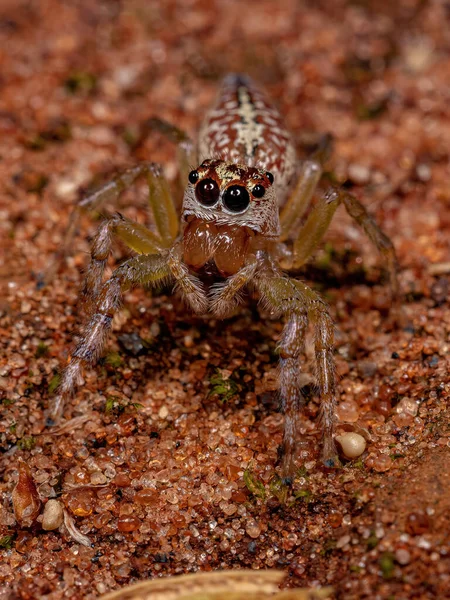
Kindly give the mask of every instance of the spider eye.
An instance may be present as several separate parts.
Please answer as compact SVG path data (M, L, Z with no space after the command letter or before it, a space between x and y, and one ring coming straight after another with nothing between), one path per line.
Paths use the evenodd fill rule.
M219 187L215 181L209 178L206 178L198 183L195 189L195 194L197 199L202 205L207 206L212 206L218 201L220 193Z
M189 174L188 177L189 181L191 184L195 184L197 182L199 175L197 171L196 170L192 170Z
M261 198L263 197L265 193L265 189L263 185L258 184L253 187L252 192L253 196L257 198Z
M250 203L250 196L246 188L242 186L238 185L233 185L226 189L225 193L224 191L222 202L225 207L232 212L238 213L242 212L246 210Z
M271 185L274 181L274 177L272 173L267 171L265 174L268 179Z

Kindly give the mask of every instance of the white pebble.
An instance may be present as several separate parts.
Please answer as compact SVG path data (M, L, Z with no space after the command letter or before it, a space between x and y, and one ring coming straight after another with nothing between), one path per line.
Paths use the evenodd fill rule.
M366 441L363 436L354 432L350 432L336 437L336 440L341 447L343 453L346 458L352 459L358 457L363 454L366 448Z
M54 499L49 499L45 505L43 514L42 527L44 530L48 531L56 529L62 524L63 520L63 506L59 501Z

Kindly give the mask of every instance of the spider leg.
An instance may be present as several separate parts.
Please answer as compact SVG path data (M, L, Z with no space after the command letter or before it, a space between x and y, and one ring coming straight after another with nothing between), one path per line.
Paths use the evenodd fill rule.
M95 301L103 282L103 277L109 255L112 247L113 235L122 240L131 249L140 254L157 254L162 252L164 248L160 239L151 231L144 226L128 219L117 212L115 215L104 221L98 230L94 238L91 248L91 260L87 269L82 291L83 295L91 305Z
M191 274L183 261L183 246L180 241L175 243L169 252L168 265L171 273L176 282L176 287L192 310L198 314L202 314L208 311L209 302L202 283L197 277Z
M319 162L315 160L306 160L302 164L300 173L295 186L286 203L280 213L280 218L281 230L280 241L296 238L304 215L307 211L313 197L314 192L320 179L322 172L322 168Z
M101 354L111 327L113 316L120 307L124 291L139 284L144 285L153 285L165 282L172 279L170 270L168 266L167 253L160 255L143 255L131 258L116 269L110 278L102 286L95 301L94 310L85 327L80 341L76 347L65 370L63 371L61 381L56 396L50 400L49 414L53 420L59 420L68 399L81 379L82 368L95 363Z
M107 202L116 203L122 192L131 187L137 179L143 176L147 178L149 189L149 202L152 210L157 231L161 241L159 245L168 248L177 235L179 226L178 217L169 188L169 184L162 174L160 166L154 163L141 163L118 174L114 178L83 198L74 208L70 216L62 247L55 255L43 274L40 278L39 285L47 283L54 275L64 257L68 255L82 214L86 212L100 211Z
M331 152L332 142L332 137L328 134L315 136L313 143L314 149L308 160L302 161L301 166L301 170L298 176L296 184L280 214L281 231L280 241L284 241L288 239L297 239L299 231L302 225L302 220L310 205L317 185L323 172L323 168ZM303 145L309 145L312 140L304 140Z
M232 313L240 301L240 292L252 279L259 265L257 258L254 255L247 259L247 264L243 267L235 274L230 277L223 283L216 284L211 287L210 298L211 302L210 307L211 312L219 318L223 318Z
M398 298L399 290L397 275L397 262L395 250L391 241L384 233L366 209L355 197L340 189L330 189L320 198L312 210L294 242L293 253L280 261L284 269L299 269L316 249L320 243L327 229L338 206L343 203L348 213L363 229L368 237L384 257L389 277L392 294L394 301Z
M334 190L329 190L327 193L320 197L308 216L304 224L298 233L297 239L295 239L291 255L282 260L282 267L288 269L299 269L306 261L312 253L318 246L327 230L335 212L340 203L340 195Z
M389 239L363 205L352 195L346 192L340 192L342 200L348 213L362 228L370 240L377 248L382 255L386 262L385 267L388 272L393 300L398 300L399 294L399 287L397 275L398 267L398 263L395 249L391 240Z
M302 400L298 380L300 372L299 357L302 350L307 323L311 322L314 327L315 360L321 399L321 416L323 440L323 459L328 466L336 464L336 452L333 438L335 419L336 392L335 369L333 354L334 348L334 327L326 305L316 293L301 282L276 273L264 274L256 278L255 284L262 297L263 302L275 313L287 315L287 321L279 344L280 354L280 382L281 406L286 416L283 443L282 471L284 477L290 478L294 474L295 468L294 460L295 442L298 435L298 415Z
M188 174L197 161L197 154L195 145L186 133L182 130L168 121L155 117L153 117L146 122L147 131L157 131L176 144L180 178L183 190L188 179Z

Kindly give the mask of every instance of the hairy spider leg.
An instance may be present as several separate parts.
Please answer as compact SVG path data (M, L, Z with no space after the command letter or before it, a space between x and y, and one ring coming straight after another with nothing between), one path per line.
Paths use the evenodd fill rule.
M290 239L296 239L301 226L302 218L308 209L321 176L322 170L320 163L314 160L307 160L302 163L300 173L297 179L296 184L280 214L281 233L280 237L280 241L284 241Z
M309 207L313 197L316 188L322 175L324 165L331 153L332 143L332 137L328 134L318 135L315 145L315 150L307 160L301 161L300 171L294 187L281 211L280 216L281 232L280 241L284 241L288 239L293 240L297 239L302 225L303 218Z
M219 318L224 318L230 315L238 305L240 301L240 293L246 285L251 282L260 265L255 255L250 255L247 259L246 264L235 274L228 278L225 282L221 282L212 286L210 292L210 309L213 314Z
M160 239L151 231L143 225L128 219L117 213L111 217L105 220L98 229L91 246L91 260L88 266L83 284L82 293L88 304L88 311L92 309L103 283L104 273L111 250L114 236L122 241L131 249L139 254L152 255L161 253L164 249Z
M138 285L155 285L169 282L173 277L168 261L168 252L162 255L143 255L131 258L117 268L109 279L102 285L95 302L94 310L85 327L80 341L76 347L65 370L63 371L61 381L57 393L50 401L49 413L52 419L56 421L61 417L66 402L80 381L83 367L95 363L101 354L111 327L113 316L120 307L124 291Z
M349 215L359 224L373 244L375 245L386 261L385 267L388 273L392 296L395 303L398 303L399 295L399 286L397 274L398 270L398 264L395 249L391 240L386 235L366 209L354 196L342 190L339 190L340 199L344 204Z
M338 463L333 438L335 422L336 388L335 366L333 354L334 348L334 326L326 305L318 294L299 281L274 272L256 276L255 284L265 304L273 313L286 316L287 320L279 343L280 359L280 385L281 407L285 415L285 423L283 445L282 467L283 477L292 478L295 470L294 458L295 454L295 443L299 436L298 427L299 410L302 404L302 398L298 383L300 374L300 354L302 350L307 323L311 322L314 329L315 360L321 403L320 413L322 422L323 444L323 460L329 467Z
M360 201L344 190L337 188L332 188L319 198L299 232L298 237L294 242L291 256L282 260L282 267L289 269L299 269L317 248L328 228L334 214L339 205L343 203L348 213L361 227L371 241L377 248L385 259L385 267L388 272L393 300L397 301L399 290L397 275L397 262L395 250L391 241L384 233Z
M183 193L188 176L194 165L198 164L198 159L196 147L194 143L185 131L179 128L173 124L157 117L153 117L145 123L149 132L157 131L162 135L172 142L176 144L177 156L177 161L179 169L179 180L181 184L180 195L176 197L182 198Z
M54 258L40 279L40 283L47 283L54 275L64 257L68 255L82 214L86 212L100 211L106 202L116 203L122 192L128 189L140 178L144 176L147 178L149 190L149 201L153 214L157 233L154 237L155 249L169 247L172 242L178 234L179 222L167 179L163 176L161 167L155 163L142 163L125 170L84 198L75 206L71 214L61 250L56 253Z

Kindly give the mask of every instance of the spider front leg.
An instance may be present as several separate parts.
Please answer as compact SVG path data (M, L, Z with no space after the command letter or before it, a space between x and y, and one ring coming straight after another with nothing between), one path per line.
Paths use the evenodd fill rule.
M106 266L112 247L113 235L120 239L130 248L139 254L156 254L161 253L164 249L160 239L152 232L144 226L136 222L129 220L118 213L102 223L95 236L91 248L91 260L87 270L83 286L82 294L91 305L95 302L103 282L103 277Z
M382 255L386 262L385 268L388 272L392 295L394 302L398 302L399 292L399 285L397 276L398 264L396 253L392 242L381 229L374 219L368 212L364 206L352 195L346 192L340 191L341 198L349 215L362 227L368 237Z
M82 214L101 210L106 203L116 204L122 193L133 185L139 177L146 176L149 189L149 201L154 218L157 233L154 237L154 244L156 249L169 247L177 235L179 225L178 218L168 183L162 173L161 167L155 163L141 163L118 174L113 179L82 199L74 208L69 218L69 223L65 234L62 248L58 251L40 279L39 284L48 283L55 273L64 257L68 255Z
M169 122L154 116L145 123L147 133L153 131L157 131L167 138L167 139L176 144L180 178L183 190L188 177L188 175L197 161L196 150L195 145L186 132Z
M302 219L309 207L322 173L322 168L319 162L315 160L307 160L302 163L301 167L301 171L296 184L287 202L281 211L280 216L281 233L280 237L280 241L284 241L288 239L295 239L301 226Z
M287 316L287 321L279 344L280 356L280 383L281 405L286 417L283 441L282 473L285 478L291 479L295 471L295 445L298 434L298 418L302 400L299 384L300 367L299 358L302 351L307 323L312 322L314 329L315 361L321 400L320 412L321 416L323 440L323 461L329 466L337 464L336 451L333 438L334 433L336 396L335 368L333 355L334 349L334 326L325 304L319 296L302 282L274 273L260 276L256 280L256 286L266 304L274 313Z
M300 172L297 178L296 184L280 214L281 234L280 241L284 241L288 239L297 239L302 225L303 218L309 207L323 171L323 167L331 151L332 139L330 135L326 134L319 137L317 141L315 151L309 159L302 161Z
M172 275L176 281L176 288L180 293L192 310L198 314L203 314L208 310L209 302L202 283L196 276L192 275L183 260L183 245L181 241L177 241L170 250L168 260L168 265Z
M243 267L235 274L228 278L225 282L216 284L212 286L210 296L211 301L210 310L217 318L224 318L232 313L240 301L240 293L245 286L251 281L259 265L259 261L255 255L251 255L247 260L247 264Z
M144 255L131 258L116 269L111 277L102 286L96 298L93 312L84 329L82 337L75 349L66 368L63 372L60 384L56 395L50 402L50 417L56 421L60 419L66 403L80 381L83 367L94 364L101 354L111 327L113 316L120 307L124 291L138 285L153 285L160 284L172 280L172 275L168 263L168 252L162 255Z
M319 198L312 210L294 242L291 255L281 260L282 267L288 269L299 269L317 248L322 240L339 205L343 203L348 213L363 229L371 241L378 249L386 261L385 267L388 272L393 301L397 302L399 291L397 275L398 264L394 247L391 241L381 229L362 204L355 197L343 190L332 188Z

